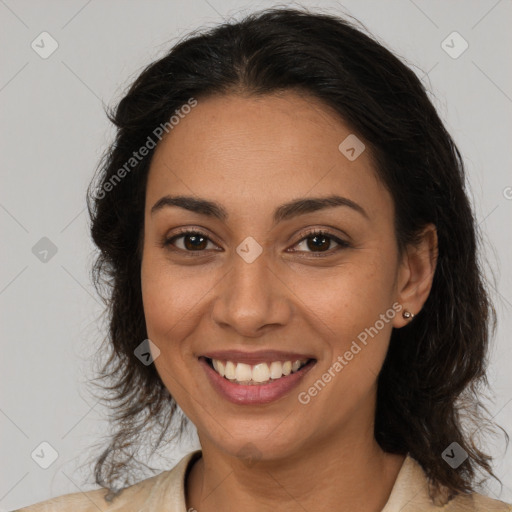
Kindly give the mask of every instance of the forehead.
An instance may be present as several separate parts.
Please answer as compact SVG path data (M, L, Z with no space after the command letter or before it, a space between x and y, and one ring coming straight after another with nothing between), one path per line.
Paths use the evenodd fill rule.
M351 160L343 153L345 140L357 145L356 136L340 117L318 100L292 92L287 92L279 95L253 96L227 95L198 99L197 106L181 119L157 146L150 168L146 194L147 210L165 193L196 195L224 203L230 200L232 205L252 204L264 208L298 197L325 195L339 193L363 205L370 214L389 207L390 198L376 174L368 147L357 158ZM355 146L359 152L363 146Z

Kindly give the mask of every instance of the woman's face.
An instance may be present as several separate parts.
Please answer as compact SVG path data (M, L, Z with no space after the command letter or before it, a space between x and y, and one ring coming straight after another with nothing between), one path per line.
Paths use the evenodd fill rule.
M342 122L317 101L288 92L280 96L244 97L233 95L202 99L156 147L147 182L142 270L142 290L148 337L161 350L154 363L166 387L197 428L203 448L208 444L233 455L252 451L264 459L290 456L336 435L353 440L372 429L377 378L385 357L392 328L405 325L399 304L416 313L422 305L410 290L411 267L399 260L393 225L394 213L392 198L374 172L369 153ZM245 384L229 381L209 366L207 356L220 360L225 371ZM277 378L290 370L287 361L310 360L302 370ZM192 199L179 205L159 201L166 196L186 196ZM247 383L248 378L262 381L275 377L269 384ZM346 198L327 204L320 202L331 196ZM282 206L297 201L306 201L297 207ZM200 206L201 200L218 207ZM315 237L313 229L326 232ZM180 234L185 229L194 233Z

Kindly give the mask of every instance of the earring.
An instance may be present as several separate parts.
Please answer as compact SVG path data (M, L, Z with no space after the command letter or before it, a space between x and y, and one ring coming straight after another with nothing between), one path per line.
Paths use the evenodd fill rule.
M405 310L402 315L404 319L408 319L412 320L413 319L415 315L412 313L406 310Z

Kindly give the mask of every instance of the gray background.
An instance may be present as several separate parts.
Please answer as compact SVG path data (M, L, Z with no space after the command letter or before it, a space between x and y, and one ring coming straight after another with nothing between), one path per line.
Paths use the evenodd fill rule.
M0 301L2 340L0 415L1 449L0 512L59 495L94 488L86 468L78 468L90 454L89 448L106 432L105 412L89 394L86 381L95 374L92 360L106 325L100 321L101 306L88 277L93 254L85 205L85 191L99 158L114 134L104 114L102 103L113 105L144 66L159 56L188 31L276 3L220 0L138 1L30 1L0 0L2 66L0 70L1 158L0 220L2 231L2 262L0 272ZM512 75L510 65L512 2L505 0L466 1L376 1L314 2L305 1L300 4L334 13L350 13L363 22L378 39L407 60L431 92L431 98L465 158L477 220L485 232L486 256L497 277L496 288L488 272L499 317L498 335L491 352L489 378L494 394L486 402L494 419L510 433L512 424L511 332L512 291L511 243L512 186L510 140L512 129ZM500 486L491 481L484 492L512 503L512 463L511 448L505 457L503 436L485 440L485 448L497 457L495 471L505 485L500 495ZM188 450L198 445L193 431L186 442L167 453L167 460L151 460L153 467L169 468ZM41 468L30 455L43 442L49 443L60 455L48 469ZM45 30L58 42L58 49L44 60L30 45ZM455 59L441 47L444 40L455 30L470 44L467 50ZM46 236L58 250L43 263L32 251L35 245ZM454 40L452 53L461 49L462 40Z

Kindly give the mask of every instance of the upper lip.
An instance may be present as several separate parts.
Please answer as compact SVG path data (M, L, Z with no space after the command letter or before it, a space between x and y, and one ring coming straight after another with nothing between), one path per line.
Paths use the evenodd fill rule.
M247 364L256 364L261 362L284 361L290 361L315 359L312 355L273 350L263 350L251 352L247 352L238 350L231 350L227 351L214 351L202 354L202 357L224 361L240 362Z

